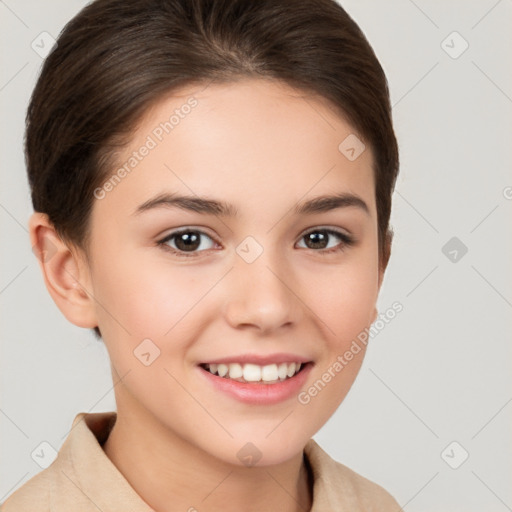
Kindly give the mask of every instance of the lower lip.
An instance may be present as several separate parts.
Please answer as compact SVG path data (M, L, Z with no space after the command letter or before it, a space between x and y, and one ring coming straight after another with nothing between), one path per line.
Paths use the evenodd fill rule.
M216 375L213 374L199 366L198 368L200 372L215 388L244 403L260 405L269 405L281 402L289 399L297 395L304 384L312 367L312 363L306 363L298 373L292 377L285 380L271 384L255 383L245 383Z

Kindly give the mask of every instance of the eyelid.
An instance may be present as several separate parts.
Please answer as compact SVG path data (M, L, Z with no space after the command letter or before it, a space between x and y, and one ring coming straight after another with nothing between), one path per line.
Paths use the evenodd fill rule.
M353 235L349 231L342 228L326 225L316 225L311 227L304 230L298 238L301 238L308 234L317 230L324 230L333 232L336 234L345 236L353 239ZM216 237L210 234L206 231L204 227L190 226L182 226L184 227L177 228L173 231L171 231L166 235L159 240L164 240L170 238L171 236L180 234L187 231L196 231L209 237L217 243L219 243L216 239Z
M190 226L183 226L167 232L165 236L158 237L157 242L158 243L170 240L172 237L177 236L183 233L192 231L209 238L218 245L222 245L218 241L217 236L210 233L208 229L204 227Z
M353 236L348 230L338 227L327 225L319 225L308 228L301 234L299 238L300 238L312 232L319 231L323 231L332 232L341 236L345 236L353 239Z
M354 236L342 228L318 225L308 228L302 232L298 239L300 241L309 234L319 231L323 231L331 235L337 236L342 241L333 248L325 249L308 249L315 253L326 255L336 252L341 252L345 248L354 245L356 241ZM213 249L207 249L199 251L192 251L190 252L177 250L167 244L167 242L183 233L191 231L198 233L209 238L216 244L222 246L216 239L216 237L212 236L203 228L199 228L192 226L183 226L172 231L162 238L157 241L157 245L179 257L197 257L203 253Z
M311 249L314 253L318 253L322 255L327 255L336 252L342 252L345 248L350 247L356 244L357 240L352 234L340 228L336 228L327 226L316 226L307 230L299 237L299 241L309 234L317 232L325 232L329 235L334 235L340 239L340 243L335 246L328 249L321 249L317 250Z

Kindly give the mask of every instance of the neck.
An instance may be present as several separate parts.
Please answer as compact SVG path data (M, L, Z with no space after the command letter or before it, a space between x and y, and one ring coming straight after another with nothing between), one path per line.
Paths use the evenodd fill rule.
M263 467L247 467L229 464L216 458L169 431L145 410L127 414L118 403L117 420L103 448L109 458L143 500L157 512L198 511L206 509L210 512L253 511L305 512L310 510L312 502L312 479L302 452L284 463Z

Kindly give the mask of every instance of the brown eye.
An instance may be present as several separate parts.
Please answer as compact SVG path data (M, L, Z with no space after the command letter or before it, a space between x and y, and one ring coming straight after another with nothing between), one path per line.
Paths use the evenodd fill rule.
M342 250L345 246L351 246L355 241L349 236L347 234L330 229L316 229L304 235L301 240L305 240L306 248L315 250L319 252L328 252L326 253L334 252L338 250ZM335 242L337 238L338 243Z
M212 248L214 244L213 240L204 232L197 230L188 229L171 233L162 240L158 242L158 244L181 256L192 256L199 252ZM211 242L210 247L208 242L205 244L203 239L207 239Z

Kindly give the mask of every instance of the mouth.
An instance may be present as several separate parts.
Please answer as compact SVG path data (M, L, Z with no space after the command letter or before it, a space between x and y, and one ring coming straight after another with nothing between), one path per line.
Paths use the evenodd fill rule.
M310 363L306 363L291 361L293 362L270 363L272 364L261 365L250 363L205 363L198 365L204 370L211 374L225 379L243 383L265 384L268 385L280 383L292 378L302 371Z
M286 402L295 398L306 383L314 363L305 359L296 361L294 355L282 355L277 357L267 358L269 357L260 358L248 356L245 361L235 358L206 363L202 363L197 366L200 378L212 389L239 402L253 405L266 406Z

